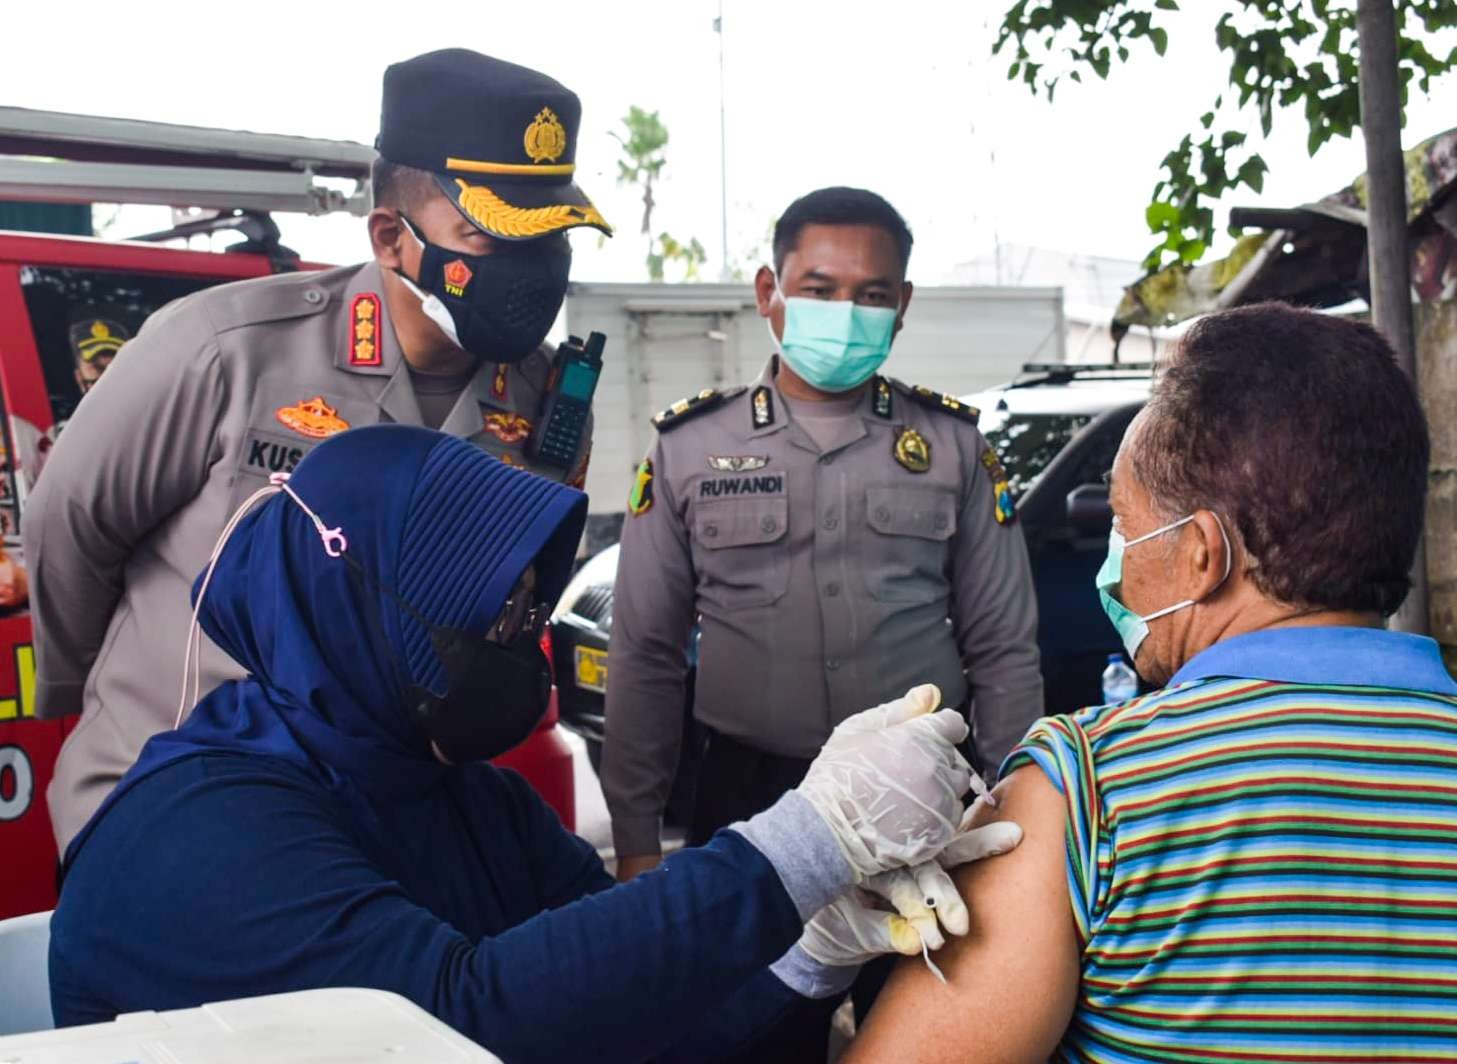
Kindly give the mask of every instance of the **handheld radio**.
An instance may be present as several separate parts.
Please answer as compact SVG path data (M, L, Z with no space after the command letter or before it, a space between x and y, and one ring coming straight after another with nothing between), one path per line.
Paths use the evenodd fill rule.
M552 381L543 398L536 426L528 446L528 453L538 462L563 468L569 468L576 458L602 368L601 354L607 337L599 332L591 332L585 344L579 337L572 336L558 347Z

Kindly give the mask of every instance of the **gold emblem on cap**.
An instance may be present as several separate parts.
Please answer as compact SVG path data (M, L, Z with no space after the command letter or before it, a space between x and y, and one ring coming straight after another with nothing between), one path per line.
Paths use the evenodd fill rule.
M556 162L567 149L567 132L556 114L548 107L544 107L526 129L524 135L524 147L527 155L535 163Z
M894 455L898 463L913 473L923 473L929 470L931 463L930 446L923 436L913 429L905 428L897 436L894 447Z

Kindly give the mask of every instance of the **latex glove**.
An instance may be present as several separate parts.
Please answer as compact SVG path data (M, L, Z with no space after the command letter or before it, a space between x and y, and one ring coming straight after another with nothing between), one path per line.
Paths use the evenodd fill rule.
M828 826L858 882L889 869L915 865L934 858L955 838L962 818L962 798L972 783L973 771L955 747L970 731L963 717L954 711L933 712L941 696L935 685L921 685L902 698L855 715L837 726L797 789Z
M876 875L820 912L808 923L800 941L801 948L818 962L831 966L857 965L886 953L910 955L938 949L946 942L941 930L960 937L969 931L969 913L947 870L985 857L1008 852L1021 842L1022 832L1017 824L1002 822L975 829L969 826L979 807L975 805L965 812L959 833L938 858L907 869L898 869ZM879 898L891 904L895 912L877 906Z

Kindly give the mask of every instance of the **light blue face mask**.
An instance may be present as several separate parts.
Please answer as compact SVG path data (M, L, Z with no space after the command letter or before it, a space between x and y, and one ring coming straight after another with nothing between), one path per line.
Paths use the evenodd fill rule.
M1190 522L1194 519L1191 514L1130 541L1126 541L1116 529L1110 530L1108 554L1095 579L1103 608L1121 638L1130 661L1135 661L1137 652L1149 634L1148 622L1194 605L1199 600L1189 599L1142 616L1132 611L1120 601L1115 594L1121 584L1123 555L1127 548L1149 540ZM1223 524L1216 515L1226 551L1226 569L1218 587L1229 577L1232 566L1232 548Z
M828 392L845 392L860 386L876 373L888 356L898 312L893 308L860 306L851 301L833 301L788 296L784 300L785 310L783 337L777 342L780 353L795 373L817 389Z

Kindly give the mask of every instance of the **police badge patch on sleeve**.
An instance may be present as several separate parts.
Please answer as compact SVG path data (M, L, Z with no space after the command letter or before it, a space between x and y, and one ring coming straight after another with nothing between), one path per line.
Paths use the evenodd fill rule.
M634 517L643 515L651 509L653 502L653 466L650 458L644 458L637 471L635 481L628 500L628 510Z
M1000 524L1008 524L1014 521L1016 516L1015 502L1005 468L991 447L986 447L981 457L981 463L988 472L993 487L995 520Z

